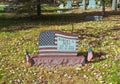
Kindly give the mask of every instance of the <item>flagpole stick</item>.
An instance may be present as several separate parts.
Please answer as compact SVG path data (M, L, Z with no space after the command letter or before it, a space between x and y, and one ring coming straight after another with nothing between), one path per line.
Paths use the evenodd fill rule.
M73 34L74 30L74 25L75 24L71 23L72 27L71 33Z

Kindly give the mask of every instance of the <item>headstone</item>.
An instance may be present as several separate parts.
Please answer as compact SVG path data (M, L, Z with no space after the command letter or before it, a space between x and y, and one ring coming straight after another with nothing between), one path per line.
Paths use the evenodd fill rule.
M44 31L40 33L39 40L39 55L42 56L77 56L77 45L78 39L77 35L72 35L74 34L65 33L60 31L50 30L46 30L48 31Z
M61 9L65 8L64 7L64 4L60 4L59 7Z
M73 13L71 11L67 11L64 13L68 14Z
M101 21L103 18L103 16L86 16L86 20L91 21Z
M120 0L117 0L117 9L118 7L120 11Z
M120 0L117 0L117 3L120 3Z
M64 4L60 4L59 6L59 11L58 9L57 12L59 14L60 14L64 11L60 10L61 9L65 8L64 7Z
M97 8L102 8L101 5L101 1L98 1L97 4Z
M92 9L96 8L96 1L94 0L89 0L89 3L88 8L94 8Z
M3 11L7 12L10 12L11 10L11 9L7 7L3 9L5 10Z
M4 10L6 12L11 12L15 9L9 7L5 7Z
M83 8L83 0L82 3L79 3L80 8L84 9Z
M31 59L31 66L35 65L36 66L42 66L40 65L44 66L45 65L47 66L56 65L54 66L59 65L78 65L85 64L86 60L85 62L85 56L81 55L79 55L77 56L78 36L74 34L70 33L67 33L55 30L45 30L47 31L43 31L40 33L39 40L39 54L35 54L31 56L30 61Z
M67 1L66 6L64 7L68 8L72 8L72 2L71 1Z
M57 13L60 14L62 13L62 10L57 10Z
M85 7L84 7L84 3L86 3L86 6L88 5L88 1L82 0L82 2L79 3L80 8L84 9ZM85 1L85 2L84 1Z

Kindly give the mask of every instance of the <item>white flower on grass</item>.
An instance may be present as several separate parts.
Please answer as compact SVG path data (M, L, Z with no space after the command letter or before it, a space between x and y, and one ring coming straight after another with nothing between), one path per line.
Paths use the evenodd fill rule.
M20 83L20 79L16 79L18 80L16 81Z
M38 73L34 72L34 76L35 75Z
M64 74L65 77L69 75L68 74Z
M85 78L87 78L87 76L85 75L82 76Z
M77 67L76 70L81 70L81 68L79 67Z

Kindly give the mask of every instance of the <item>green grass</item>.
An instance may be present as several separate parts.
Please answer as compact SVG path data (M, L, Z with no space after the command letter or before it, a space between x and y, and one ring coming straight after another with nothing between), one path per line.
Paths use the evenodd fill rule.
M0 13L3 13L4 11L4 7L0 7Z
M120 39L120 29L119 31L120 26L120 22L118 21L120 17L119 15L114 15L109 17L105 17L103 21L84 21L84 15L78 14L64 14L62 15L44 15L38 19L22 18L11 18L8 14L8 16L1 15L0 18L0 84L20 84L36 84L34 83L41 84L54 84L52 83L59 84L68 84L66 83L73 84L100 84L108 83L119 84L120 76L120 43L119 45ZM60 30L66 32L71 32L71 23L74 23L74 31L79 37L79 44L78 48L79 52L86 52L89 45L91 45L96 56L100 54L98 53L101 52L107 53L102 55L103 58L106 57L106 59L102 60L93 59L93 62L89 63L84 66L54 66L44 67L46 66L36 67L37 66L29 67L27 66L24 60L25 51L26 49L28 50L30 54L37 54L38 52L38 41L39 33L44 30ZM117 30L113 28L118 28L118 30Z
M4 7L0 7L0 10L3 11Z

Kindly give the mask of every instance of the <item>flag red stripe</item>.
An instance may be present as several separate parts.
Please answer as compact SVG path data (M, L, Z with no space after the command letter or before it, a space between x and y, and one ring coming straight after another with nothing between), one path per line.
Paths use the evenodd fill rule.
M91 61L91 60L93 56L92 52L90 52L89 51L87 60L90 61Z

